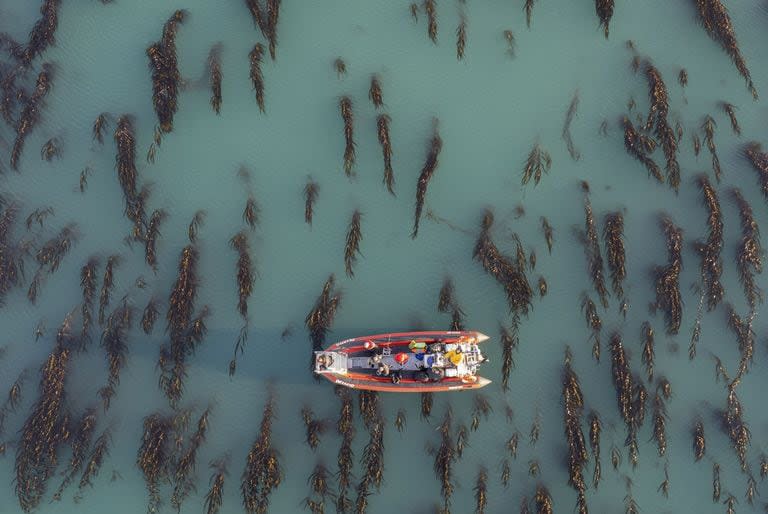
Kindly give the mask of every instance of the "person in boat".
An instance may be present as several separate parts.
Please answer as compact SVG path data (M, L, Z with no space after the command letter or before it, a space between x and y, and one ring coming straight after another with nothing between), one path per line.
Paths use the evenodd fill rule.
M390 374L390 369L389 367L386 363L380 362L376 373L380 376L389 376Z
M460 348L456 348L455 350L450 350L444 354L444 357L455 366L461 363L463 358L462 353Z
M412 339L408 347L410 351L417 354L421 354L426 353L427 347L427 342L418 342Z

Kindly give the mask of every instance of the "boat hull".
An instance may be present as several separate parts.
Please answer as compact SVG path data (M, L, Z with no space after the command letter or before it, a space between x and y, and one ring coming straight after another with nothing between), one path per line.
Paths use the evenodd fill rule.
M331 372L318 373L332 383L354 389L387 392L418 393L425 392L442 392L478 389L488 385L491 381L480 376L471 382L458 377L445 377L438 381L425 382L405 377L395 383L388 377L381 376L352 369L341 373ZM437 342L452 343L461 341L479 343L489 339L484 334L474 331L420 331L379 334L348 339L332 344L324 352L335 352L351 358L370 355L370 351L365 347L366 343L374 343L378 349L387 349L393 353L404 352L412 341L431 343Z

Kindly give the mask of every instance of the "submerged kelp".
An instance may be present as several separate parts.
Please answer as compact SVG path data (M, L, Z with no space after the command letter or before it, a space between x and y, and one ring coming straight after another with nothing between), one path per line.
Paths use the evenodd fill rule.
M279 455L272 445L272 425L275 415L275 402L274 393L270 391L264 409L259 434L253 443L247 456L245 468L242 475L241 490L244 508L247 514L264 514L268 511L270 495L282 483L283 471L279 462Z
M25 245L14 242L11 238L12 232L18 218L18 206L13 204L3 207L0 203L0 308L4 305L7 294L13 289L21 286L24 279L24 258L27 252Z
M741 54L730 17L724 4L719 0L695 0L696 7L699 15L699 20L710 37L719 44L730 57L740 74L745 80L748 88L754 99L758 100L758 93L754 86L745 61Z
M27 297L32 304L35 304L44 273L51 274L57 271L63 259L70 251L79 238L79 234L76 225L70 224L60 230L55 236L44 243L34 256L38 266L27 293Z
M236 267L236 279L238 295L237 310L243 320L244 324L236 341L232 359L229 365L229 370L230 376L235 373L238 355L242 355L247 338L249 318L248 315L248 301L252 293L255 279L255 273L253 261L251 256L246 231L239 231L230 241L230 246L237 252L238 256Z
M104 349L107 358L108 376L107 385L99 389L99 394L102 399L104 411L109 409L111 400L119 383L121 370L125 363L127 350L126 340L127 334L131 327L134 313L134 309L124 302L112 312L107 320L105 328L101 338L101 345Z
M573 160L578 161L582 155L580 153L576 148L573 142L570 127L574 118L575 118L579 104L579 94L577 90L574 94L566 114L565 120L562 133L562 137L566 144L569 154Z
M109 451L112 440L111 436L112 432L112 427L108 425L94 442L87 459L83 467L83 471L78 486L78 490L74 497L75 504L82 500L85 488L93 485L93 481L98 474Z
M118 255L111 255L108 259L105 267L105 271L100 292L98 319L99 325L104 325L106 315L114 285L114 273L115 267L119 265L123 259Z
M493 224L494 216L490 210L486 210L483 216L480 234L475 244L473 258L479 261L487 273L491 275L501 284L505 291L510 311L528 315L531 305L532 290L524 271L524 263L515 263L509 258L500 252L490 236L490 230Z
M182 23L187 15L185 10L176 10L164 25L161 39L147 48L146 52L151 70L153 89L153 103L161 131L165 133L171 132L173 128L173 119L177 109L177 97L181 79L177 64L176 47L175 41L178 25Z
M225 480L228 475L229 456L225 456L210 463L209 466L213 471L209 481L210 485L209 489L205 496L204 505L204 512L207 514L218 514L223 503L223 491Z
M18 164L24 145L26 138L40 120L40 112L43 105L43 101L50 91L54 68L52 64L48 63L44 63L40 72L38 75L35 88L30 96L26 100L15 127L16 137L10 155L10 165L12 170L18 170ZM57 0L45 0L52 3Z
M433 121L433 134L429 144L426 161L420 173L417 185L415 210L413 231L411 235L412 239L416 238L418 234L419 224L429 182L434 174L439 163L438 159L442 148L443 142L439 132L439 123L436 117Z
M211 92L211 97L210 102L213 109L216 114L220 114L222 99L222 81L221 58L221 53L222 47L221 43L217 43L210 50L207 62Z

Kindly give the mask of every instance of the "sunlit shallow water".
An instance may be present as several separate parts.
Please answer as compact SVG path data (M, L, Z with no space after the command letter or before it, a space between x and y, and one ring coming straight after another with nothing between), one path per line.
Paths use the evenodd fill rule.
M56 212L37 233L45 240L69 222L76 223L80 237L58 271L44 281L37 304L30 305L22 289L13 290L1 312L0 385L6 392L22 368L34 375L54 344L56 326L80 302L79 269L91 255L121 254L112 306L124 297L141 310L152 295L168 299L191 217L201 208L209 214L200 232L199 305L210 304L209 334L190 361L183 405L214 405L209 436L198 457L198 490L183 505L184 512L200 512L212 459L231 454L223 512L241 512L240 477L271 383L279 406L273 437L285 470L285 480L272 496L270 512L299 512L316 461L334 469L340 438L327 433L316 453L307 448L299 411L304 404L335 421L339 404L329 384L316 382L306 370L311 344L302 323L329 274L334 273L344 296L329 339L414 328L448 328L451 319L435 310L443 277L452 276L468 327L492 335L483 374L495 382L484 390L495 411L471 436L465 456L454 464L456 487L452 512L473 512L475 476L483 465L489 472L488 513L515 512L523 496L531 497L538 482L549 487L557 511L571 511L577 495L567 484L560 381L564 348L570 344L588 408L600 411L605 427L602 444L603 481L586 496L592 512L623 512L627 476L642 512L723 512L726 507L711 501L712 462L721 465L723 489L739 498L738 513L762 510L760 496L751 507L745 499L746 479L714 412L725 407L726 390L715 382L713 353L735 370L739 351L722 307L705 315L698 357L690 363L686 353L698 299L689 287L699 280L698 259L690 244L705 234L705 214L693 176L712 170L706 149L694 157L690 136L708 113L717 120L716 143L724 174L719 191L725 226L725 300L747 313L733 257L740 233L737 209L726 193L732 185L741 188L763 227L768 221L754 172L741 153L747 140L764 141L765 102L754 102L728 58L696 22L693 2L618 2L608 41L603 37L591 3L543 1L535 6L530 31L520 2L467 2L468 43L464 62L455 60L455 34L460 8L457 2L438 1L438 45L429 42L423 13L415 25L404 2L282 2L276 62L265 58L266 114L259 113L248 77L248 52L261 37L242 2L64 2L54 46L38 60L56 63L56 77L39 124L27 140L19 171L0 176L2 196L22 206L22 216L48 205ZM582 291L592 291L583 250L572 230L584 226L580 180L589 180L597 222L608 210L625 209L629 310L625 321L614 298L602 314L604 343L615 329L622 332L634 372L641 376L640 325L650 320L657 333L656 375L668 377L675 393L669 407L667 457L658 458L647 417L639 435L641 460L633 471L623 447L625 430L617 409L606 348L600 365L591 359L589 333L579 308ZM94 486L76 506L70 489L60 503L41 502L39 512L143 512L148 501L144 483L135 463L144 415L170 409L157 384L156 359L166 337L162 318L150 338L135 327L129 335L129 354L111 410L99 416L99 429L114 424L113 447ZM473 394L436 394L432 419L421 421L419 396L383 395L386 455L383 487L370 498L369 512L431 512L441 497L426 447L440 443L436 427L450 403L457 423L469 423ZM647 113L647 84L631 70L627 39L661 71L670 94L670 120L682 123L680 195L650 180L642 166L625 153L619 121L631 97ZM499 325L511 322L502 289L471 257L484 208L496 214L493 237L503 252L511 253L513 231L539 258L530 281L545 276L550 290L523 320L508 393L501 390ZM122 243L130 228L114 169L115 149L110 133L103 147L91 141L91 122L103 111L135 116L140 182L154 184L148 206L169 211L158 246L159 268L155 274L144 262L142 249ZM164 138L154 165L143 162L156 123L145 47L159 38L163 23L177 7L190 11L177 39L180 72L189 84L181 93L173 132ZM683 327L678 337L665 336L662 316L647 312L654 295L651 268L666 261L664 241L656 222L665 211L684 229ZM250 338L236 375L230 379L226 370L241 322L236 310L235 259L227 241L245 226L240 215L250 193L259 201L262 216L250 242L259 273L250 303ZM753 437L748 459L756 477L768 422L762 399L765 380L765 320L758 311L755 363L738 390ZM759 92L768 94L768 74L762 65L768 12L756 3L730 2L729 7L740 44ZM104 352L93 342L90 352L73 357L66 398L74 414L100 403L96 393L106 380ZM7 421L8 450L0 462L0 512L19 512L13 484L14 440L37 395L36 377L26 382L21 406ZM423 218L418 238L411 240L415 188L436 116L445 145L424 206L449 224ZM386 112L390 115L397 197L385 193L374 109L366 95L373 72L381 76ZM353 99L357 158L355 179L347 179L342 168L343 136L337 101L342 94ZM0 8L0 27L22 41L38 15L38 6L10 1ZM222 42L223 104L220 117L212 113L204 74L207 51ZM344 275L345 228L355 208L363 212L361 255L352 280ZM537 187L519 185L524 159L536 141L552 155L552 168ZM499 467L505 443L516 429L523 435L509 488L500 485ZM570 130L582 158L573 162L561 137L566 108L577 91L581 102ZM312 228L304 223L302 190L310 174L321 186ZM705 421L708 457L695 464L690 432L697 415ZM53 136L64 142L61 160L40 161L39 147ZM743 137L735 136L718 102L735 103ZM549 256L540 229L539 216L547 216L555 229L555 248ZM5 124L0 131L4 167L14 135ZM409 414L406 432L396 433L392 420L400 407ZM508 58L502 30L516 34L516 58ZM84 195L77 189L80 171L88 165L94 170ZM538 414L543 434L534 447L526 437ZM612 444L622 449L623 461L617 474L609 463ZM348 75L338 78L331 64L338 55L347 62ZM656 492L669 462L670 497ZM360 456L367 437L359 420L355 455ZM681 66L688 70L690 83L683 91L676 80ZM42 319L47 335L35 342L34 329ZM540 477L527 475L532 458L539 462ZM249 186L237 176L242 165L251 171ZM148 285L143 291L133 285L140 275ZM514 410L513 422L506 421L505 404ZM603 119L608 121L607 137L598 132ZM110 481L114 469L123 477Z

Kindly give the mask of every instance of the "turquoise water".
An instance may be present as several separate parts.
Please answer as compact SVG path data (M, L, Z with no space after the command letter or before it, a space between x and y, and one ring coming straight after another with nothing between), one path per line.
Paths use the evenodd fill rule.
M191 216L201 208L209 214L199 236L199 306L210 305L209 333L189 363L183 406L213 406L209 436L198 455L197 490L182 506L185 512L200 512L210 473L206 463L229 452L231 457L222 512L241 512L240 477L271 383L278 405L273 438L285 471L284 483L272 494L270 512L300 513L309 475L317 461L334 471L339 437L328 432L316 453L306 446L299 410L310 404L317 415L336 419L339 403L329 384L315 382L306 369L311 345L302 322L330 273L345 295L328 340L415 328L448 328L450 317L435 310L443 277L452 276L468 327L489 334L490 361L482 373L495 382L484 390L495 411L471 436L464 457L455 463L454 514L474 511L473 487L481 465L489 469L488 513L516 512L523 496L531 497L538 482L549 487L557 513L572 510L577 494L567 484L560 379L565 345L571 346L587 407L601 412L603 481L586 492L591 512L623 512L626 475L642 512L724 512L725 506L711 502L712 461L721 464L723 500L729 492L738 498L737 512L761 511L762 497L751 507L743 496L748 484L714 410L725 408L726 390L714 381L714 353L732 370L738 361L738 347L722 306L705 315L697 359L686 358L698 298L689 287L699 281L698 259L690 243L705 234L705 213L693 177L712 170L706 148L694 157L690 136L708 113L718 121L715 139L723 170L719 191L725 226L723 281L728 302L747 314L733 255L740 236L738 213L726 190L740 187L763 228L768 220L754 171L741 154L746 141L764 141L765 101L754 102L728 58L697 23L694 2L618 2L606 42L591 3L546 0L535 5L530 31L520 2L438 2L438 45L429 42L423 10L416 25L405 2L282 2L276 62L264 57L266 114L259 113L248 76L248 52L261 37L242 2L63 2L54 46L32 64L55 62L56 76L39 124L28 138L18 171L0 175L0 196L21 206L21 220L35 209L50 206L56 214L28 236L21 222L14 236L47 239L68 223L76 223L80 238L57 272L44 280L36 306L26 301L25 288L13 290L0 312L0 385L4 395L22 368L31 370L18 411L7 419L8 451L0 460L0 512L19 512L12 482L17 433L37 396L37 372L54 345L56 326L81 300L78 271L91 255L106 256L121 254L111 306L124 297L140 310L154 294L167 303ZM571 228L585 223L579 181L588 179L597 222L610 210L625 209L629 310L625 321L614 298L602 315L604 345L613 330L622 332L633 371L642 377L640 325L650 320L656 332L656 375L669 377L675 395L668 404L667 458L657 457L649 415L639 433L640 463L633 471L624 448L625 429L616 406L607 349L599 366L591 359L588 329L579 308L582 291L592 291L583 250ZM143 512L147 503L145 484L135 462L146 414L171 411L158 386L155 365L164 335L163 311L152 336L135 328L130 332L128 358L109 412L99 410L98 431L113 423L113 447L92 490L75 506L71 487L60 503L47 503L60 478L52 478L38 512ZM469 425L473 393L437 394L431 420L421 420L419 396L382 396L386 424L384 485L369 501L369 512L432 512L441 495L425 446L440 443L436 428L450 402L456 421ZM632 73L627 39L660 70L670 93L670 123L680 120L685 131L679 155L682 172L680 195L650 180L642 166L626 154L619 122L632 96L640 113L648 111L646 80ZM539 257L530 281L545 276L550 290L523 320L508 393L501 390L499 325L511 322L501 287L471 257L484 208L495 212L494 240L504 253L513 253L512 232ZM135 116L140 184L153 184L147 211L162 207L170 213L157 246L159 265L156 275L146 264L140 244L131 249L122 242L130 229L114 167L113 120L122 113ZM181 92L173 132L164 137L153 165L143 161L156 124L145 48L160 37L163 22L179 7L190 12L177 37L179 69L188 86ZM684 229L684 266L680 282L686 307L679 336L665 336L662 316L647 312L654 293L650 270L667 259L657 217L663 210ZM233 344L242 323L236 310L235 255L227 241L245 226L240 215L250 192L261 206L261 223L249 237L259 273L250 302L250 338L233 379L227 373ZM766 379L765 321L760 309L753 327L757 335L755 363L738 390L753 437L748 456L760 492L759 466L768 420L761 396ZM728 3L738 40L759 92L768 96L768 72L761 65L768 11L754 2ZM67 381L67 404L75 414L101 403L96 392L106 381L105 354L95 341L88 353L75 355ZM429 186L425 208L449 224L423 218L417 240L410 239L416 184L435 116L444 142L439 166ZM396 198L386 193L374 109L366 95L371 74L380 74L393 148ZM337 105L341 94L353 99L357 148L356 176L350 181L343 172L343 128ZM22 41L38 16L38 5L7 1L0 9L0 28ZM210 47L222 42L223 103L220 117L212 112L204 70ZM356 208L363 212L361 253L353 280L345 276L343 256L347 223ZM537 187L519 185L524 159L536 141L552 155L552 168ZM523 433L507 490L499 482L499 465L506 441L516 429ZM566 110L576 90L581 101L570 131L583 158L573 162L561 137ZM310 175L320 186L313 227L304 224L302 189ZM707 437L707 458L694 463L690 432L697 415L703 419ZM91 123L101 111L114 115L103 147L91 141ZM466 12L468 39L465 60L455 60L455 32L461 8ZM62 140L63 157L50 163L40 160L37 150L52 136ZM555 229L555 247L550 257L540 231L539 216L547 216ZM734 136L719 101L734 103L744 136ZM14 131L1 125L2 161L6 168ZM355 480L362 474L357 460L368 437L357 419ZM537 414L541 418L542 436L534 447L526 437ZM409 424L402 435L393 428L394 414L405 408ZM508 58L502 30L516 34L516 58ZM621 447L624 458L617 474L610 465L610 446ZM657 490L668 461L671 489L667 500ZM347 63L348 75L339 79L331 64L339 55ZM85 194L77 189L81 169L93 168ZM689 85L683 90L676 81L680 66L688 69ZM540 477L528 476L530 459L539 461ZM35 342L34 330L42 320L47 334ZM237 176L242 165L250 171L250 185ZM515 411L511 424L504 414L506 403ZM169 488L164 486L165 511L170 511ZM607 137L598 132L604 119L609 123ZM61 448L59 471L70 456ZM134 287L141 275L148 287Z

